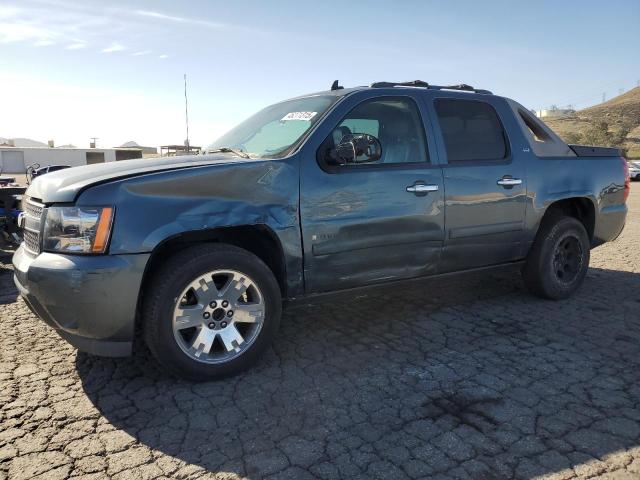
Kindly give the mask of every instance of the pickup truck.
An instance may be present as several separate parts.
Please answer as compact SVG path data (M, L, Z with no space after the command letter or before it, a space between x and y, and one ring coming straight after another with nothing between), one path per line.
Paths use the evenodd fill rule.
M517 102L466 85L437 86L415 81L402 83L378 82L365 87L343 88L335 82L331 90L288 100L265 108L221 137L200 155L133 160L73 168L38 177L28 189L20 222L24 229L24 241L13 257L15 282L31 310L79 350L102 356L130 356L135 340L142 337L155 357L169 372L188 379L203 380L234 374L252 365L276 336L283 306L300 298L460 272L517 266L530 292L549 299L563 299L574 293L584 281L592 248L615 239L624 227L629 186L628 164L617 149L568 145Z

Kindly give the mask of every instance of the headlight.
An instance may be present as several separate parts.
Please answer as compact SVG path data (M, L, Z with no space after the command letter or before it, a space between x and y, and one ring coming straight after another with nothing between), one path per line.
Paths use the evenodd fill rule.
M50 251L83 254L100 254L106 251L112 224L114 207L53 207L47 208L43 233L43 250Z

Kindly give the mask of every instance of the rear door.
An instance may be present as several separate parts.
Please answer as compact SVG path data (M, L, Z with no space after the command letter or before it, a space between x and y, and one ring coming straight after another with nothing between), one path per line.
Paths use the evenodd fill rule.
M445 196L445 237L440 271L445 272L504 263L517 260L521 257L524 228L526 197L526 183L525 158L522 151L513 150L502 119L510 121L508 105L500 97L441 92L433 96L428 103L435 120L439 154L447 161L443 165Z
M379 282L425 275L436 272L443 241L443 188L442 171L435 161L436 153L431 130L424 127L424 106L413 93L365 91L352 94L345 98L322 124L301 152L300 214L304 249L305 284L308 292L329 291ZM382 148L382 157L374 163L335 166L327 163L323 152L335 145L344 134L366 133L378 137Z

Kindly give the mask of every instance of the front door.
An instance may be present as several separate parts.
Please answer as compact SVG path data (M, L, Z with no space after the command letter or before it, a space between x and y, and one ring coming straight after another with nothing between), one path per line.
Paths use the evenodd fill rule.
M513 151L498 113L507 107L503 100L494 97L485 101L460 98L465 94L452 94L436 99L431 103L439 128L439 145L442 155L447 161L443 166L445 196L446 234L442 256L441 272L455 271L475 267L494 265L519 260L522 251L526 198L525 166L522 152Z
M425 134L422 108L412 95L377 96L368 91L348 96L323 123L323 129L318 130L302 152L300 208L304 253L305 284L308 292L329 291L390 280L420 276L436 272L443 241L443 181L441 168L429 161L435 156L435 147L430 151L429 135ZM327 155L340 141L344 135L352 135L364 132L379 139L382 149L382 156L373 163L336 164Z

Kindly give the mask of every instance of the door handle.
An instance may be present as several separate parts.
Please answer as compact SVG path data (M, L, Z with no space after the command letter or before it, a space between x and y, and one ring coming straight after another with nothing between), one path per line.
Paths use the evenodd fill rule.
M417 183L413 185L406 187L406 191L411 193L418 194L420 193L425 194L429 192L438 191L440 186L433 184L427 184Z
M516 185L520 185L522 184L522 180L520 179L507 177L503 177L497 181L497 184L506 187L511 187Z

